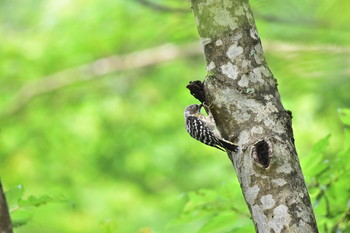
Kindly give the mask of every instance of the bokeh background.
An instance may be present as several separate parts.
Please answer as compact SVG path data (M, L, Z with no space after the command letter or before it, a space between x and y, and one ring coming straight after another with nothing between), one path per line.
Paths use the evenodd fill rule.
M232 165L225 154L213 148L209 148L190 138L184 128L183 111L186 106L197 102L185 87L190 80L202 80L206 74L204 60L199 48L199 40L189 1L181 0L19 0L0 0L0 168L2 182L10 200L11 215L16 224L15 232L57 233L68 232L127 232L155 233L170 232L254 232ZM278 81L280 94L285 108L292 111L296 145L315 209L321 232L349 232L349 162L350 135L348 131L350 99L350 2L338 0L250 0L269 66Z

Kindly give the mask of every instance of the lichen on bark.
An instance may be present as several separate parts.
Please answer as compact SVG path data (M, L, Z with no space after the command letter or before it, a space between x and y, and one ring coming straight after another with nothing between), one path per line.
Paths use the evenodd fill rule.
M257 232L317 232L317 226L295 148L291 122L291 114L283 108L277 88L277 82L269 68L264 57L263 50L248 1L244 0L192 0L192 7L205 57L208 74L205 80L206 101L222 136L227 139L238 144L241 150L237 153L228 152L235 169L248 207L251 213Z

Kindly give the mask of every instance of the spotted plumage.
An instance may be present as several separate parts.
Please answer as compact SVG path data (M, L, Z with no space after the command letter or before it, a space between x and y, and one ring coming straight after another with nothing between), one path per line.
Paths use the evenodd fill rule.
M198 105L194 104L196 105L191 105L186 108L184 113L186 124L186 129L189 134L194 138L199 141L205 144L219 149L223 151L225 149L231 151L237 151L237 145L234 144L226 140L221 138L214 133L215 125L214 121L211 116L205 116L200 112L202 105Z

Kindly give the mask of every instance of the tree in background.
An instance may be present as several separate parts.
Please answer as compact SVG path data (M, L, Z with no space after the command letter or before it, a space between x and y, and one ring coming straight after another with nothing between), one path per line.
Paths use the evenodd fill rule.
M0 232L3 233L12 233L12 226L10 216L8 209L8 207L2 185L0 180Z

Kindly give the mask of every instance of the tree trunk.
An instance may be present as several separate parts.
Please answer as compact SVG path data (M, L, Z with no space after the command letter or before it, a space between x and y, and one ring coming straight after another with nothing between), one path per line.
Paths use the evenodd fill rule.
M1 182L0 180L0 233L12 233L12 227L9 213L8 208L6 201L5 194L4 194Z
M225 138L238 144L240 149L237 153L229 152L229 156L234 166L248 207L257 232L263 233L296 232L304 233L309 232L318 232L312 207L295 148L291 122L291 113L283 108L277 88L277 83L269 69L265 60L261 43L250 7L247 0L191 0L193 10L205 56L208 74L205 80L206 102L209 106L221 135Z

